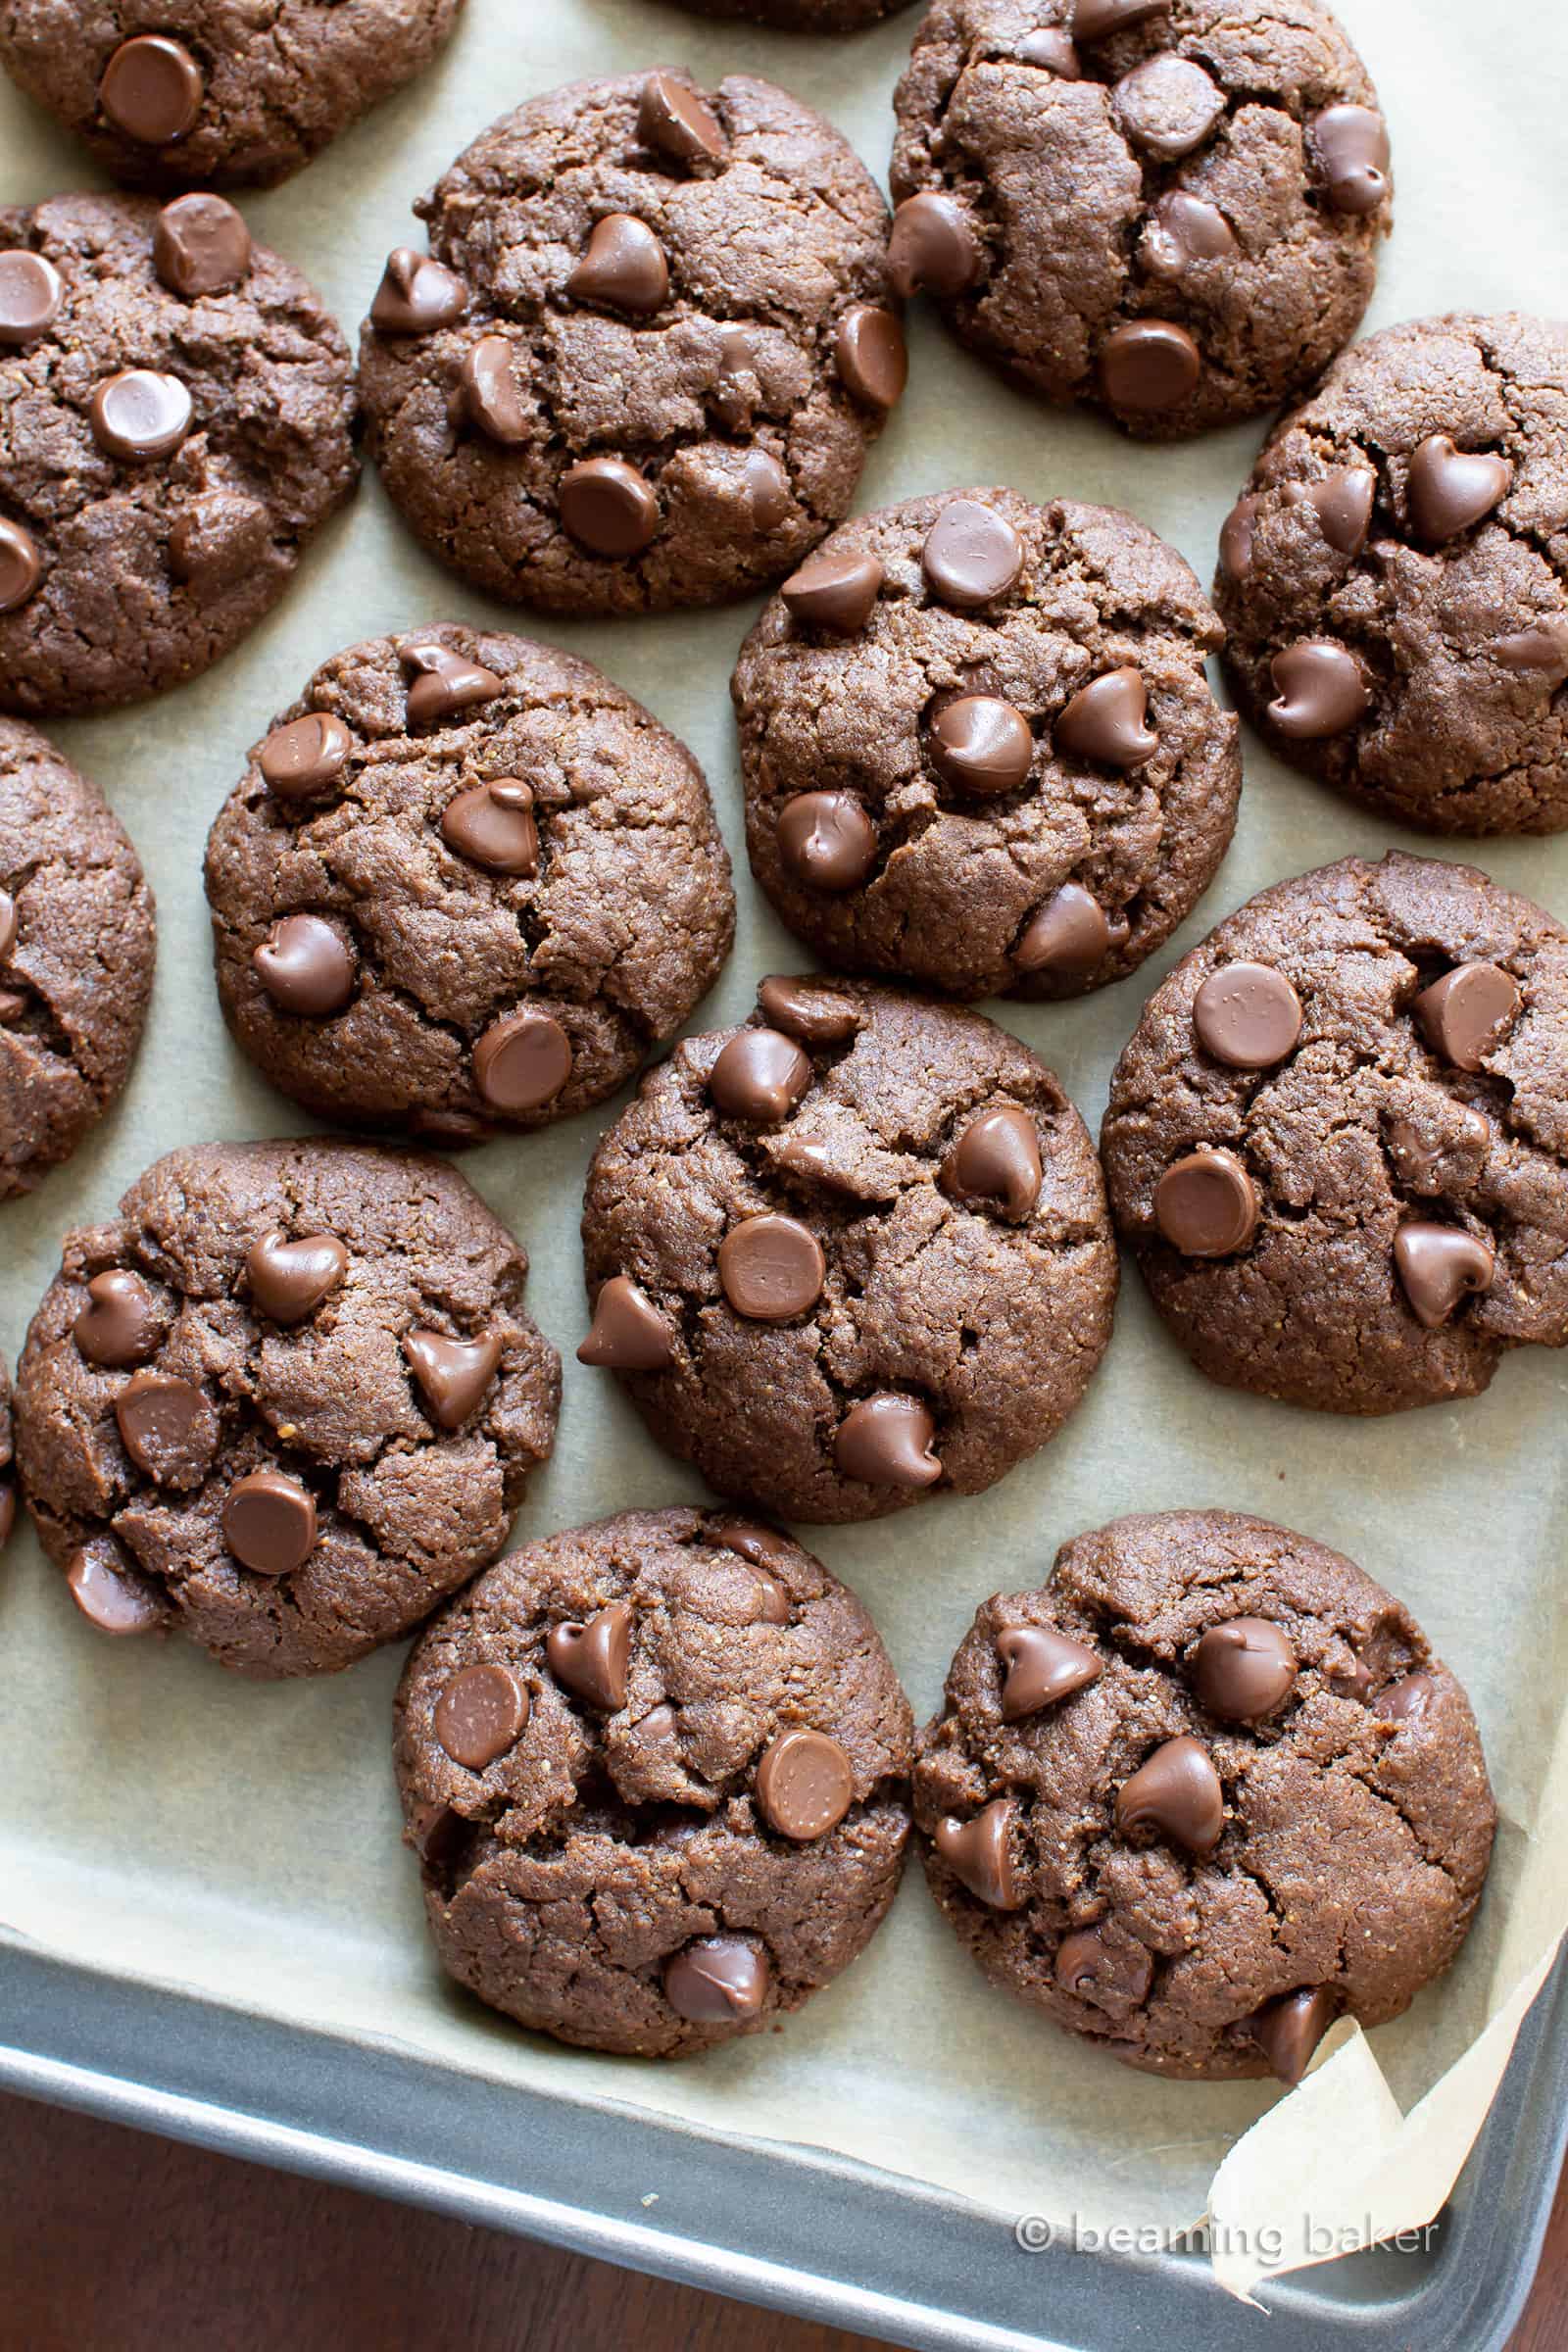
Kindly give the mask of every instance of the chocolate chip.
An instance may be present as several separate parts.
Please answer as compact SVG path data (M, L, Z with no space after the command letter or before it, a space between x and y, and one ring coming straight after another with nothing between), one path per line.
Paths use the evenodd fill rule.
M111 1268L92 1277L87 1286L88 1303L78 1314L72 1328L75 1345L85 1359L102 1368L122 1369L146 1361L159 1349L166 1321L151 1288L137 1273Z
M1289 485L1285 495L1289 503L1312 506L1326 540L1336 551L1349 558L1358 555L1366 543L1374 507L1378 477L1366 466L1338 467L1318 481Z
M792 1729L775 1736L763 1752L756 1771L757 1803L771 1828L799 1843L814 1840L833 1831L846 1816L854 1799L854 1774L848 1754L836 1740L815 1730Z
M564 1028L551 1014L527 1007L494 1022L480 1037L473 1050L473 1072L476 1088L486 1102L499 1111L515 1117L542 1107L558 1098L570 1080L574 1059L571 1044Z
M1074 45L1067 32L1057 28L1043 27L1027 33L1018 44L1015 54L1020 63L1047 71L1061 78L1076 80L1080 78L1082 70Z
M1314 2052L1334 2021L1336 2010L1335 1996L1327 1986L1300 1989L1265 2004L1247 2022L1247 2030L1278 2079L1293 2087L1302 2080Z
M488 334L480 338L466 355L459 373L466 414L472 423L498 445L511 448L522 445L529 437L529 418L515 380L514 344L504 335Z
M287 804L303 801L339 780L354 745L352 737L345 723L333 714L310 712L273 730L262 745L256 760L264 780L274 797Z
M884 578L884 567L876 557L823 554L813 557L784 582L780 594L796 621L854 635L864 627L875 606Z
M721 419L734 432L749 424L761 392L756 370L757 347L751 331L746 326L727 324L720 328L717 349L717 370L712 387L713 405Z
M668 74L655 73L644 81L639 104L638 136L659 153L681 164L722 162L728 155L728 140L717 120L695 90Z
M796 1548L787 1537L778 1532L751 1521L728 1519L710 1532L709 1541L717 1545L733 1550L757 1568L782 1570L788 1567L795 1555ZM789 1614L788 1597L785 1593L783 1614L773 1621L784 1622ZM783 1589L765 1578L773 1592L780 1592Z
M296 1325L312 1315L345 1276L350 1256L342 1242L330 1234L317 1233L291 1239L276 1229L260 1237L247 1251L246 1270L251 1297L260 1313L284 1326Z
M757 1124L776 1124L787 1116L808 1091L813 1076L811 1064L795 1040L767 1027L741 1030L720 1052L709 1077L710 1098L721 1114Z
M239 211L221 196L192 191L163 207L152 232L155 273L169 290L189 299L230 290L248 277L254 249L250 232Z
M1256 1722L1277 1711L1294 1690L1298 1672L1296 1654L1282 1630L1269 1620L1244 1616L1218 1624L1205 1632L1191 1656L1190 1669L1195 1693L1206 1712L1229 1721Z
M1175 52L1160 52L1132 70L1113 87L1111 105L1125 134L1136 147L1161 164L1180 160L1202 143L1226 111L1226 96L1200 66Z
M1168 11L1172 0L1074 0L1071 17L1071 27L1074 37L1085 44L1092 44Z
M1027 720L1014 706L999 697L978 695L962 697L942 707L931 720L932 761L945 780L961 791L985 797L1015 791L1026 779L1033 760L1034 740Z
M1250 961L1224 965L1203 982L1193 1004L1193 1024L1199 1043L1208 1054L1231 1068L1259 1071L1278 1065L1296 1049L1302 1025L1302 1008L1291 981L1272 966Z
M1217 1844L1224 1827L1223 1788L1211 1758L1199 1741L1186 1734L1163 1742L1120 1788L1114 1804L1116 1827L1125 1836L1151 1833L1170 1838L1196 1854L1206 1854Z
M223 1538L229 1551L247 1568L271 1579L294 1574L306 1562L318 1540L318 1515L314 1496L299 1481L270 1469L241 1477L228 1491L221 1516Z
M1013 952L1013 962L1022 973L1045 971L1060 977L1083 976L1096 968L1111 949L1126 943L1130 925L1119 916L1113 923L1091 894L1076 883L1066 883L1030 918Z
M1378 112L1355 104L1339 104L1321 111L1310 123L1309 142L1326 179L1328 201L1335 210L1354 215L1373 213L1390 192L1389 169L1392 153L1386 123Z
M467 308L468 294L465 282L445 266L412 248L402 247L392 250L370 310L370 323L380 332L390 334L424 334L453 325Z
M45 332L59 314L65 293L59 273L47 258L23 248L0 253L0 346L18 347Z
M1101 347L1098 362L1099 381L1105 400L1114 408L1141 414L1161 414L1181 408L1197 390L1202 368L1198 346L1187 330L1174 322L1148 318L1129 321L1114 329Z
M938 1822L934 1841L939 1856L969 1892L989 1908L1008 1913L1019 1909L1026 1897L1011 1856L1011 1838L1017 1808L1012 1799L999 1796L968 1822L950 1816Z
M489 703L506 691L504 680L499 675L436 639L408 642L400 646L400 660L413 674L406 701L406 715L411 726L444 720L469 709Z
M194 57L181 42L164 34L146 34L125 40L112 54L98 85L98 102L111 122L127 137L145 146L170 146L188 134L198 119L204 96L204 77Z
M107 1540L81 1545L69 1556L64 1577L74 1601L84 1618L100 1632L122 1639L152 1633L163 1621L167 1611L148 1581L117 1564L121 1557L117 1546Z
M1267 717L1281 733L1294 740L1320 740L1344 733L1357 724L1371 706L1372 694L1360 664L1348 649L1333 640L1302 640L1273 656L1270 669L1276 697L1268 704Z
M885 1392L854 1405L841 1423L835 1437L835 1462L842 1476L875 1486L918 1490L933 1486L942 1476L942 1463L931 1450L936 1429L928 1408L917 1398Z
M1169 1244L1187 1256L1219 1257L1233 1254L1250 1246L1261 1214L1254 1185L1244 1163L1229 1150L1203 1147L1174 1162L1159 1179L1154 1196L1154 1217L1160 1233Z
M1479 1072L1518 1015L1522 999L1514 978L1494 963L1476 961L1456 966L1418 995L1411 1009L1432 1050L1452 1066L1471 1073Z
M633 1614L629 1602L617 1601L598 1610L585 1622L561 1623L551 1629L545 1647L552 1675L575 1695L604 1711L616 1712L625 1704L630 1642Z
M594 458L572 466L562 478L559 496L561 519L567 532L593 554L623 560L642 552L656 537L661 521L657 495L644 476L629 465L616 458Z
M735 2025L751 2022L762 2012L770 1985L770 1972L765 1957L739 1936L719 1936L696 1940L665 1962L662 1981L666 1999L677 2014L692 2023Z
M793 979L772 975L764 978L758 989L758 1006L773 1028L813 1047L821 1049L845 1042L857 1033L860 1020L858 1008L853 1002Z
M1152 209L1145 228L1139 255L1147 272L1169 283L1180 279L1199 263L1229 258L1238 251L1237 240L1228 220L1217 206L1179 189L1163 195Z
M451 1759L469 1771L479 1772L513 1747L527 1725L530 1713L529 1691L506 1666L483 1661L459 1672L446 1684L434 1708L432 1726L436 1740Z
M852 396L863 404L886 413L896 406L905 389L907 376L907 354L900 320L890 312L872 304L857 303L844 313L837 326L834 347L838 373Z
M808 1311L820 1298L826 1272L824 1253L814 1235L795 1218L771 1212L748 1217L730 1229L718 1249L718 1273L725 1296L737 1313L751 1320L782 1323Z
M1428 1673L1416 1672L1384 1690L1377 1698L1375 1711L1380 1718L1397 1723L1418 1722L1426 1716L1437 1693L1437 1685Z
M1139 669L1125 665L1097 677L1076 692L1055 720L1053 745L1057 754L1094 760L1124 772L1147 762L1158 749L1158 732L1147 724L1148 690Z
M147 368L122 370L97 383L88 411L95 439L105 454L124 462L150 462L168 456L180 446L191 425L192 404L189 392L177 377Z
M1042 1182L1042 1165L1037 1129L1028 1112L1007 1104L983 1112L968 1123L943 1164L943 1180L949 1192L965 1203L980 1200L1000 1205L1007 1217L1018 1222L1029 1215L1037 1203Z
M1529 627L1496 640L1490 649L1493 658L1504 668L1515 671L1540 671L1553 675L1559 683L1568 677L1568 614L1544 615Z
M1054 1963L1055 1981L1071 1995L1112 2013L1139 2005L1147 1995L1152 1977L1152 1960L1145 1947L1126 1935L1113 1941L1102 1928L1093 1927L1073 1932L1059 1944Z
M281 918L252 954L252 964L264 989L280 1010L303 1017L326 1018L344 1009L355 994L356 970L354 956L332 924L313 914L297 914Z
M789 515L792 500L789 478L778 459L765 450L756 449L748 453L743 462L742 474L753 525L761 532L775 529Z
M808 792L786 801L777 822L777 839L781 860L798 881L820 892L841 893L856 889L865 878L876 861L878 843L875 829L858 799L846 792Z
M1004 1676L1000 1706L1004 1723L1013 1723L1056 1704L1102 1679L1103 1664L1094 1649L1052 1629L1033 1626L1004 1627L996 1637L996 1653Z
M115 1414L124 1448L137 1468L157 1483L184 1487L197 1483L209 1464L217 1438L217 1420L201 1388L179 1377L143 1371L132 1374L115 1401Z
M36 543L24 527L0 516L0 614L17 610L33 595L41 579L42 565Z
M599 302L636 317L648 316L659 310L668 295L669 283L668 268L662 246L645 222L634 216L621 213L605 216L594 225L585 255L566 280L565 292L574 300Z
M1488 1241L1451 1226L1418 1221L1402 1225L1394 1238L1394 1261L1397 1277L1417 1321L1428 1331L1446 1327L1466 1296L1484 1294L1495 1277L1495 1250Z
M449 849L486 870L510 876L533 877L538 867L538 838L531 787L517 778L501 778L464 790L449 804L442 816L440 832Z
M433 1418L442 1430L453 1433L468 1419L488 1391L499 1368L503 1352L502 1340L493 1334L464 1340L425 1328L404 1336L403 1350Z
M954 298L973 284L981 271L981 250L965 209L958 199L945 192L927 191L906 198L895 210L888 247L889 273L896 292L905 300L925 291L939 298Z
M928 588L939 600L958 610L977 609L1011 590L1023 566L1024 549L1018 534L1003 515L973 500L958 498L947 502L927 535L922 550L922 569Z
M1220 544L1220 560L1227 576L1236 581L1244 580L1251 572L1256 515L1261 502L1257 496L1250 494L1243 497L1232 510L1222 529Z
M1433 434L1419 444L1409 460L1407 490L1411 521L1418 536L1428 545L1437 546L1475 526L1494 509L1510 488L1514 470L1510 462L1494 454L1461 452L1447 434Z
M666 1369L675 1357L669 1328L645 1292L627 1277L615 1275L605 1282L596 1297L592 1328L576 1351L578 1361L591 1366L626 1372L652 1372Z

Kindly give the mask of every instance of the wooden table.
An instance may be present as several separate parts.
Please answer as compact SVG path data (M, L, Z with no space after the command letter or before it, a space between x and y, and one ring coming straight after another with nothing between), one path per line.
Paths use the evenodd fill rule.
M0 2352L870 2352L868 2339L748 2309L520 2240L10 2098L0 2098ZM1568 2173L1564 2174L1537 2284L1511 2352L1559 2352L1568 2339Z

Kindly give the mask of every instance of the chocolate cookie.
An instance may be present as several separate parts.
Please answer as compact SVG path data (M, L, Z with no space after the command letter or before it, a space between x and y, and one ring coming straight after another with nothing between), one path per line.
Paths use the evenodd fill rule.
M1102 1142L1113 1209L1159 1311L1200 1370L1223 1383L1328 1411L1379 1413L1480 1394L1511 1347L1568 1344L1568 928L1474 869L1391 855L1376 866L1354 858L1279 885L1251 900L1182 961L1152 1000L1114 1073Z
M1082 1120L1054 1076L1021 1043L980 1016L871 985L768 978L750 1025L684 1041L602 1140L589 1171L582 1230L593 1325L578 1359L619 1372L656 1438L722 1493L750 1497L780 1515L818 1523L871 1519L939 1493L978 1494L1046 1443L1077 1405L1108 1342L1118 1274L1099 1165Z
M919 1739L913 1801L931 1891L966 1948L991 1980L1129 2063L1173 2078L1301 2077L1321 2037L1341 2014L1371 2028L1396 2016L1455 1957L1471 1925L1488 1868L1496 1817L1478 1733L1464 1692L1401 1604L1343 1556L1259 1519L1209 1510L1127 1518L1064 1544L1046 1590L998 1594L983 1605L952 1663L943 1710Z
M0 716L0 1200L31 1189L48 1169L67 1159L120 1095L139 1047L152 988L156 949L155 906L133 845L95 786L86 781L32 727Z
M1368 338L1337 363L1303 407L1277 427L1224 529L1215 594L1229 628L1227 665L1240 704L1280 757L1408 826L1447 834L1549 833L1568 826L1568 325L1511 315L1418 320Z
M309 539L353 491L357 475L352 360L336 326L301 274L252 238L238 213L220 197L189 195L163 209L131 197L81 195L0 212L0 706L29 715L85 711L137 700L206 670L278 601Z
M1374 289L1377 248L1392 220L1389 139L1370 79L1335 18L1316 0L935 0L894 99L899 120L890 175L896 206L890 258L897 290L931 294L958 338L1053 402L1093 405L1139 438L1175 439L1266 410L1310 381L1354 331Z
M905 386L906 353L886 262L887 210L866 170L828 122L773 85L740 75L701 92L681 73L656 72L575 84L531 101L489 128L415 210L428 223L430 256L395 249L362 337L361 379L372 450L392 497L428 550L487 593L556 614L608 614L714 603L777 580L848 511L867 448Z
M4 1358L0 1355L0 1550L4 1547L14 1528L17 1515L17 1503L13 1468L12 1395L10 1379Z
M82 140L102 167L126 185L162 189L276 183L298 170L373 105L420 74L454 26L461 0L0 0L0 60L18 85Z
M900 975L956 996L1069 997L1127 974L1164 941L1210 882L1232 836L1241 782L1237 720L1215 705L1203 668L1222 632L1187 564L1145 526L1118 511L1058 501L1040 508L1004 488L915 500L849 522L783 586L748 639L734 676L753 870L784 921L829 963Z
M895 1894L905 1853L912 1720L893 1667L865 1610L813 1557L774 1531L688 1508L624 1514L515 1550L444 1609L414 1649L397 1699L396 1764L410 1839L420 1854L427 1913L444 1968L490 2005L567 2043L646 2056L683 2055L771 2025L839 1974L868 1943Z
M560 1358L522 1311L526 1253L446 1162L314 1141L188 1148L163 1157L126 1194L114 1222L67 1236L61 1270L33 1320L19 1367L16 1404L19 1472L40 1537L85 1618L110 1635L178 1629L236 1671L260 1679L334 1672L408 1632L501 1550L530 1472L552 1449L560 1393Z
M730 868L701 769L675 737L586 662L520 638L447 624L361 644L325 664L259 746L213 826L206 863L220 1002L238 1044L277 1087L326 1118L403 1128L451 1145L475 1140L499 1127L534 1128L604 1100L684 1022L727 956L735 923Z

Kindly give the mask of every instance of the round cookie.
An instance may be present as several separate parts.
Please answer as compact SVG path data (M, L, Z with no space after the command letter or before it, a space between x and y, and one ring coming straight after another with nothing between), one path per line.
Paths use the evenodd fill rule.
M17 1449L24 1494L44 1545L89 1623L115 1636L177 1629L240 1674L267 1679L334 1672L410 1631L501 1550L532 1469L551 1453L560 1396L560 1358L522 1310L527 1256L465 1181L442 1160L307 1141L186 1148L163 1157L129 1190L111 1223L67 1235L62 1265L29 1329L17 1379Z
M575 84L533 100L490 127L415 210L428 224L430 256L395 249L362 335L361 379L370 448L393 499L429 551L486 593L559 615L615 614L719 602L777 580L848 511L867 449L903 390L906 358L886 264L887 208L869 175L836 129L780 89L741 75L700 92L683 74L657 71Z
M778 1515L816 1523L873 1519L939 1493L979 1494L1050 1440L1079 1402L1109 1339L1118 1272L1099 1164L1082 1121L1054 1075L1016 1039L980 1016L873 985L768 978L750 1025L683 1041L602 1140L588 1173L582 1231L593 1326L578 1358L618 1372L656 1438L721 1493L750 1498Z
M1294 2084L1339 2015L1370 2028L1394 2018L1455 1958L1476 1912L1496 1819L1478 1732L1465 1693L1402 1606L1348 1560L1306 1539L1251 1517L1205 1509L1127 1518L1063 1544L1045 1590L998 1594L982 1605L948 1674L944 1708L918 1740L913 1799L929 1885L949 1923L989 1979L1132 2065L1173 2078L1220 2080L1273 2074Z
M80 195L0 212L0 706L27 715L88 711L135 701L200 673L246 634L281 596L309 540L352 492L357 477L352 359L335 324L302 275L251 237L239 214L221 198L191 195L164 209L130 197Z
M1392 855L1376 865L1352 858L1263 891L1192 951L1152 998L1113 1075L1102 1143L1112 1207L1160 1313L1200 1369L1222 1383L1319 1409L1370 1415L1480 1394L1511 1347L1568 1344L1568 928L1474 869Z
M612 1094L688 1016L729 954L735 915L729 864L702 772L682 744L587 662L514 636L445 625L360 644L323 665L261 744L214 824L205 860L220 996L234 1038L273 1084L319 1115L343 1122L398 1126L449 1146L576 1113Z
M908 1827L909 1707L874 1626L856 1596L787 1537L717 1513L668 1509L622 1514L514 1550L439 1614L412 1654L397 1698L396 1763L410 1841L420 1854L427 1914L444 1968L478 1996L527 2027L576 2045L644 2056L681 2056L776 2024L851 1963L869 1941L897 1890Z
M1187 564L1144 525L1115 510L1057 501L1041 508L1003 488L914 500L846 523L771 600L745 645L734 677L753 870L783 920L827 963L903 976L955 997L1066 998L1126 975L1161 944L1206 889L1232 838L1241 782L1237 720L1214 703L1203 668L1222 632Z
M1317 0L935 0L895 95L898 127L890 172L896 207L890 257L897 290L931 294L959 339L1053 402L1090 404L1139 438L1176 439L1264 411L1309 382L1353 333L1374 289L1377 249L1392 216L1388 135L1370 79L1337 21Z
M10 1378L4 1358L0 1355L0 1549L4 1548L16 1523L17 1501L13 1466L12 1396Z
M1277 427L1224 528L1215 594L1229 630L1226 662L1238 701L1278 756L1365 805L1421 831L1470 835L1549 833L1568 826L1568 324L1510 315L1421 319L1370 337L1339 360L1303 407Z
M32 1189L48 1170L66 1159L120 1096L141 1040L152 988L156 951L155 905L130 839L96 788L74 770L44 737L23 722L0 717L0 1200Z
M104 169L126 185L156 189L272 184L296 172L368 110L422 72L455 24L461 0L0 0L0 61L19 86L81 139Z

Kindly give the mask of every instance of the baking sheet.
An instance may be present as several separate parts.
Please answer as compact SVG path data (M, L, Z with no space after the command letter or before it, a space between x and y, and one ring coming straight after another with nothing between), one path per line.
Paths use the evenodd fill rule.
M1487 1905L1458 1969L1369 2042L1348 2026L1303 2089L1166 2084L1124 2073L985 1986L937 1919L914 1870L872 1951L780 2034L657 2070L535 2042L447 1990L428 1954L413 1865L401 1848L386 1746L397 1653L317 1686L240 1686L185 1646L112 1645L78 1622L29 1537L19 1537L0 1575L7 1801L0 1810L0 1924L55 1953L546 2091L621 2101L744 2136L817 2144L1087 2237L1113 2225L1155 2240L1213 2210L1221 2277L1234 2287L1428 2216L1461 2163L1568 1911L1556 1854L1568 1786L1565 1644L1554 1586L1568 1513L1560 1431L1568 1363L1538 1350L1505 1364L1485 1399L1380 1423L1338 1422L1218 1391L1188 1369L1131 1278L1106 1364L1064 1435L987 1496L807 1538L870 1605L922 1717L978 1600L1048 1566L1060 1540L1120 1511L1210 1503L1259 1511L1345 1549L1409 1602L1476 1700L1503 1819ZM158 891L162 956L149 1036L123 1108L37 1196L0 1210L0 1346L13 1360L67 1226L101 1218L146 1162L180 1141L294 1133L304 1123L233 1054L211 990L200 845L252 742L325 656L358 638L451 616L532 629L451 580L413 546L368 475L357 505L318 544L286 605L215 673L146 709L54 730L127 821ZM256 229L310 271L353 337L390 246L411 234L410 201L503 106L572 76L668 62L769 74L837 121L880 178L891 139L890 95L917 12L851 40L798 39L700 21L650 0L473 0L447 58L292 183L244 207ZM1399 211L1370 326L1446 308L1560 307L1568 22L1514 5L1478 13L1468 0L1340 0L1379 87L1394 132ZM916 314L908 393L864 474L860 505L987 480L1124 505L1181 547L1206 580L1218 530L1261 434L1248 426L1178 451L1136 449L1092 420L1046 412L994 379ZM532 1139L493 1144L461 1164L533 1253L529 1306L567 1359L561 1442L516 1526L517 1541L616 1508L697 1498L694 1475L657 1452L612 1386L570 1360L584 1321L576 1229L582 1169L618 1102ZM1243 816L1233 854L1198 913L1144 974L1078 1005L999 1010L1059 1072L1092 1124L1144 998L1185 948L1266 881L1402 838L1288 773L1249 738ZM743 1017L760 974L803 961L746 877L726 678L754 607L611 625L534 630L594 659L687 740L707 768L736 863L742 912L735 956L693 1026ZM94 179L72 143L0 85L0 202L30 201ZM1568 916L1568 844L1490 843L1474 854L1495 874Z

